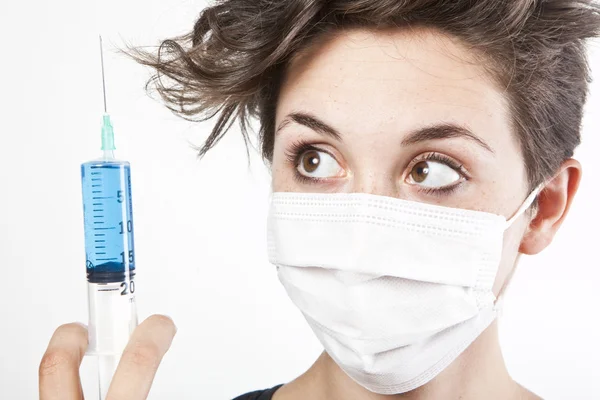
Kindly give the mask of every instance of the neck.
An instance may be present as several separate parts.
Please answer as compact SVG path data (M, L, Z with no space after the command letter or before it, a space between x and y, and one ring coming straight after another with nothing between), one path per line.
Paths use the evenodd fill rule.
M291 391L296 387L303 387L303 398L337 400L348 399L365 400L446 399L460 399L465 400L484 399L509 399L514 398L524 390L512 380L505 366L499 344L496 320L448 367L441 373L428 383L410 392L394 395L382 395L370 392L355 382L343 372L325 351L306 373L290 384Z

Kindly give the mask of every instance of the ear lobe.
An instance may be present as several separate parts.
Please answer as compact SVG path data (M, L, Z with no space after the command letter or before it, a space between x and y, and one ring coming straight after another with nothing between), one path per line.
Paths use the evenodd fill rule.
M566 217L578 188L581 177L581 165L577 160L569 159L562 163L558 173L548 182L538 196L538 205L536 214L530 223L528 229L523 238L520 245L519 252L530 255L536 254L540 252L550 244L559 228Z

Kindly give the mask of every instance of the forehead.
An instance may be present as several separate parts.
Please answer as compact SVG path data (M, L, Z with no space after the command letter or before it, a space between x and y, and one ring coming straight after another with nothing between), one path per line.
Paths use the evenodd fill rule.
M312 111L325 119L345 134L370 132L383 134L393 132L397 135L430 124L441 122L451 122L463 125L485 138L492 147L503 145L498 130L507 140L511 130L507 104L504 94L482 65L476 53L452 38L434 31L401 29L382 31L356 30L340 31L315 44L296 57L289 65L279 99L277 114L278 121L292 110Z

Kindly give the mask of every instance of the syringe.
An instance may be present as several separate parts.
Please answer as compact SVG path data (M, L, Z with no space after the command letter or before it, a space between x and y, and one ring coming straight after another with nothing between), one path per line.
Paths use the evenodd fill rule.
M135 301L135 263L133 229L130 166L127 161L119 161L114 158L114 135L110 117L107 112L102 41L100 36L100 45L104 102L104 110L102 132L102 158L81 164L86 256L86 269L88 285L89 325L89 342L87 355L98 355L100 400L104 399L122 352L138 322Z

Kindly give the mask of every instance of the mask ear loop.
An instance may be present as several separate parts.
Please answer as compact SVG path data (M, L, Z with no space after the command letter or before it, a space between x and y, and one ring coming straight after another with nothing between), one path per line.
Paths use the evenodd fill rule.
M508 229L516 219L528 209L533 203L545 185L542 183L535 188L524 201L520 207L510 219L506 221L505 229ZM507 277L507 280L500 290L495 302L494 303L494 309L499 317L503 312L504 299L504 295L512 279L521 255L522 254L518 253L513 270L511 272Z
M505 294L508 290L509 287L512 282L513 276L515 272L521 256L521 253L518 253L515 262L514 267L506 278L505 282L500 289L497 297L494 303L493 307L496 312L498 317L502 317L504 309Z
M508 229L518 217L520 217L533 203L545 185L542 183L535 188L524 201L517 211L514 214L511 218L506 221L505 229Z

